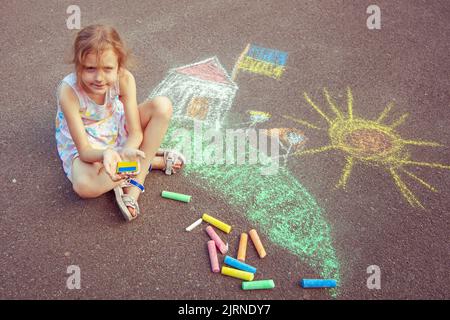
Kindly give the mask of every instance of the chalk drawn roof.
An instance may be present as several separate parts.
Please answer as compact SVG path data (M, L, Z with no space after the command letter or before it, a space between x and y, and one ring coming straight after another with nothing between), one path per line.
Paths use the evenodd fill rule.
M221 83L234 86L237 86L235 82L231 80L231 79L227 72L221 64L216 56L204 60L196 63L181 67L170 70L193 77L208 81Z

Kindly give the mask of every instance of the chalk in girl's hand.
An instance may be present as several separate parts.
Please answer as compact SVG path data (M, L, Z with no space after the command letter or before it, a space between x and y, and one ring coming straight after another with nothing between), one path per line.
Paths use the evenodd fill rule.
M123 173L128 174L137 173L138 169L138 162L136 161L123 161L117 163L116 173Z

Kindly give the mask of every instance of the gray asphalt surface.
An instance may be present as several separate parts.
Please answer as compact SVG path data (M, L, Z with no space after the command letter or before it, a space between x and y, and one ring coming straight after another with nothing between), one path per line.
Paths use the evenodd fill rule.
M291 253L272 244L261 234L269 256L260 261L253 247L248 248L248 259L258 267L261 278L273 278L277 286L272 291L247 292L240 289L240 281L211 273L205 243L208 237L200 227L189 234L183 230L206 211L234 226L235 232L223 238L230 242L231 253L236 254L239 233L253 227L238 210L221 198L196 187L182 175L169 177L154 171L146 182L147 191L139 200L143 215L128 225L122 220L111 193L91 200L77 198L63 172L54 141L55 89L57 84L73 67L64 63L76 31L66 29L67 7L74 3L81 8L81 24L105 23L114 25L137 56L137 67L132 71L136 78L139 102L143 101L171 68L217 56L229 72L248 42L288 52L287 70L280 81L242 72L238 78L239 91L233 105L233 113L254 109L278 115L290 115L320 124L321 119L303 99L304 91L326 106L321 89L326 86L340 102L344 102L347 85L353 89L354 113L373 120L391 100L396 102L392 120L409 111L410 116L398 130L402 137L439 142L442 148L411 146L411 159L450 165L450 132L449 127L450 89L450 6L448 1L196 1L1 1L0 8L2 31L0 35L1 71L0 188L0 299L332 299L327 290L304 290L297 285L300 278L318 276L306 263ZM338 299L449 299L449 246L450 170L409 166L411 171L439 190L435 194L418 183L408 184L427 209L412 208L401 195L388 173L362 165L355 166L346 191L334 189L344 164L343 156L309 156L289 163L289 168L318 201L332 229L332 238L342 269ZM366 7L376 3L382 10L382 30L371 31L366 28ZM71 264L81 268L81 290L66 289L67 268ZM377 264L381 269L381 290L368 290L366 268ZM171 190L192 195L194 200L188 204L161 199L160 190ZM310 148L327 143L326 137L305 129ZM296 127L290 121L279 116L272 120L272 127Z

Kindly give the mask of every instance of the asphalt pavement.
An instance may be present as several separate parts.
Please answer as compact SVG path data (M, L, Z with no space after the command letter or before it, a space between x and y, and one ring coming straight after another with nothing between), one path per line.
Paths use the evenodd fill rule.
M0 8L2 31L0 35L2 107L0 133L0 204L0 299L278 299L299 300L322 299L450 299L449 279L450 137L449 123L450 107L450 6L448 1L388 0L368 1L197 1L55 1L1 1ZM258 279L274 279L276 286L273 290L243 291L239 280L210 272L205 224L188 233L184 229L207 212L233 226L231 234L219 233L230 245L230 255L236 256L240 233L260 227L224 195L201 185L194 175L180 174L168 177L161 172L152 172L146 182L146 192L139 199L142 215L131 223L124 223L111 193L89 200L80 199L65 176L57 153L54 136L54 122L56 110L55 90L58 82L74 68L66 62L76 30L69 30L66 25L69 5L79 5L82 27L96 22L115 26L136 57L136 67L131 70L136 79L138 103L144 101L172 68L188 65L215 56L229 74L248 43L287 52L286 68L279 80L242 70L236 78L238 89L230 112L244 119L250 109L270 113L273 117L260 128L300 128L307 139L304 150L329 145L328 133L303 126L286 116L326 127L327 122L305 99L304 92L328 115L333 114L323 93L325 87L344 112L347 105L347 87L353 94L353 116L362 119L376 119L390 102L396 103L387 117L390 124L408 113L394 132L405 141L433 141L441 145L411 143L405 147L410 162L399 173L407 188L392 175L388 162L354 162L345 190L336 187L346 164L345 153L339 150L289 158L287 169L315 200L329 228L329 237L339 265L340 282L335 294L326 289L304 289L299 286L301 278L320 278L320 272L304 257L271 241L270 234L259 232L268 256L260 260L254 247L249 244L246 261L258 268ZM375 3L381 10L381 30L370 30L367 26L367 7ZM80 267L80 289L67 288L68 266ZM162 189L192 195L190 204L161 198ZM368 289L369 265L380 269L380 289ZM362 136L354 136L354 144L372 131L363 128ZM413 206L411 195L424 207Z

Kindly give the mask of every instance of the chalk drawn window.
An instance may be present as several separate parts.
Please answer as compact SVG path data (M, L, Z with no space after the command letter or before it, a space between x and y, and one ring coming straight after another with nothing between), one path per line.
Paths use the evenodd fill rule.
M209 107L210 103L208 98L206 97L193 97L189 103L188 105L186 114L190 117L196 119L201 120L205 120L207 116L209 109Z

